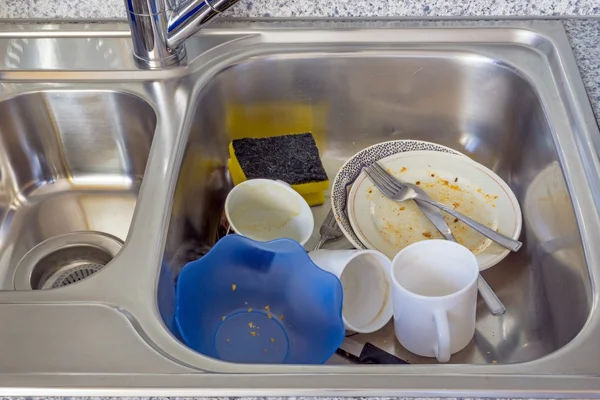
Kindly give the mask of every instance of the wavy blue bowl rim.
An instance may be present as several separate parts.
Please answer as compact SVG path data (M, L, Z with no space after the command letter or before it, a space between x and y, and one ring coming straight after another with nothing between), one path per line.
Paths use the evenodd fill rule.
M205 357L213 358L197 351L187 345L187 340L179 322L178 313L180 301L180 290L178 290L181 277L186 269L197 268L203 264L205 259L209 260L215 257L216 250L223 246L223 243L232 240L238 240L246 244L251 244L255 247L272 250L273 246L282 242L290 244L298 250L298 254L303 254L303 256L308 262L313 267L322 273L334 277L340 296L340 302L337 315L341 327L338 342L331 353L319 363L323 364L330 359L341 344L345 337L345 327L342 316L343 298L343 287L338 277L328 271L322 269L314 263L303 246L295 240L284 238L277 239L270 241L257 241L238 234L229 234L218 241L211 249L211 250L199 259L187 263L181 270L177 278L177 284L175 300L174 327L178 332L185 345L191 350ZM212 358L218 361L233 364L239 364L218 359ZM250 364L253 365L261 365L259 364Z

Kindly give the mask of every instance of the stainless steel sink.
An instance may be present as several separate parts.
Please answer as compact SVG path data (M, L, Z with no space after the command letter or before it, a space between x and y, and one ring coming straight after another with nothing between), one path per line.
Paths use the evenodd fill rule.
M3 26L0 30L0 48L26 43L18 62L0 62L0 156L3 214L0 268L3 289L12 289L11 271L25 252L45 238L72 231L95 230L111 233L126 241L120 253L96 274L77 283L53 290L6 290L0 292L0 319L10 322L0 330L0 354L8 354L9 363L0 363L0 386L14 394L30 394L41 388L62 388L61 394L302 395L598 396L600 392L600 320L596 308L600 268L600 252L595 245L600 239L600 136L561 24L552 22L310 22L275 21L262 23L228 22L213 25L187 42L188 65L161 71L138 71L127 54L127 26L118 24L87 26ZM524 213L523 249L483 274L508 308L504 316L494 317L479 303L475 340L445 366L409 354L395 341L391 324L378 334L357 336L411 361L411 366L356 366L334 357L324 366L239 365L209 359L185 347L171 331L176 277L184 263L205 252L218 238L223 201L231 186L226 169L228 141L239 136L310 131L316 136L330 180L349 156L372 143L399 138L434 141L463 152L494 170L507 181L519 199ZM51 42L55 52L94 45L103 50L75 62L34 61L25 54L41 54ZM313 209L318 226L328 210L327 205ZM341 240L331 246L348 247Z
M20 259L32 248L46 239L78 231L101 231L125 240L132 220L138 190L142 180L156 124L156 116L152 108L140 98L124 93L109 91L44 91L18 95L0 102L0 162L2 174L2 199L0 207L2 214L0 257L0 288L6 290L14 288L14 276Z

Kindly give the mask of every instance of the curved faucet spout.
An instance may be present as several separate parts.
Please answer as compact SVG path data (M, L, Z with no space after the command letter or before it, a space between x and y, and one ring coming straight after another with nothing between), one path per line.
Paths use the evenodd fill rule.
M185 52L184 41L202 28L216 16L238 2L240 0L191 0L178 4L173 0L125 0L132 37L134 56L138 65L145 68L162 68L178 64L185 59Z

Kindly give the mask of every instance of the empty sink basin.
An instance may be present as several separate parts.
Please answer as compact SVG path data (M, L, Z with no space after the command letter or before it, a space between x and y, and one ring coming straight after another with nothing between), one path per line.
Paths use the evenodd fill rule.
M90 252L84 249L64 255L59 255L58 259L27 266L18 264L23 256L36 245L48 239L75 232L92 231L108 234L121 241L126 239L136 203L137 194L143 177L156 123L154 111L146 102L129 94L106 91L48 91L22 95L0 102L0 214L2 238L0 246L0 289L39 289L57 272L50 269L60 267L62 273L68 272L69 267L81 264L78 260ZM102 266L114 256L114 250L90 257ZM30 275L34 275L33 281L26 285Z

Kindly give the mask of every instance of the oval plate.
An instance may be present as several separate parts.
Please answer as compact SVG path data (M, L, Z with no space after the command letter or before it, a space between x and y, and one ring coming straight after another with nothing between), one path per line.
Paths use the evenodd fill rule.
M520 234L522 223L521 209L515 195L504 181L492 171L467 157L434 151L412 151L393 155L379 160L380 164L400 180L419 185L431 198L452 207L475 220L510 237L517 239ZM354 233L366 247L380 251L392 258L403 248L418 241L442 237L413 201L397 202L384 197L362 171L350 192L348 200L348 215ZM494 243L449 215L442 212L447 223L458 241L470 249L476 255L481 271L491 267L508 255L510 251Z

